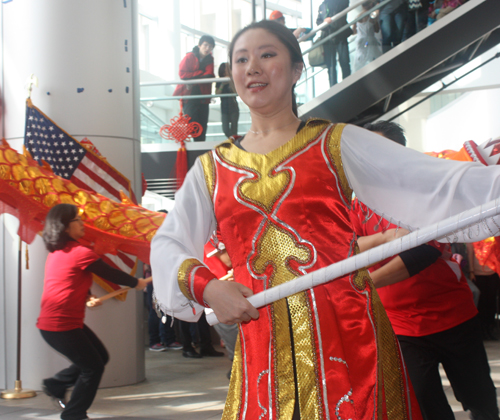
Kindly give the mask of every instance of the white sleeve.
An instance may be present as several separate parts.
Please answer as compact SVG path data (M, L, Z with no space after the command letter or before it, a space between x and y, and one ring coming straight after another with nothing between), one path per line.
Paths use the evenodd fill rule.
M158 230L151 243L151 265L153 276L154 292L161 309L166 313L180 319L192 322L198 321L204 308L195 302L187 299L182 293L178 284L178 272L181 265L186 259L194 258L203 263L204 255L204 246L216 228L215 218L212 203L207 190L201 163L198 158L193 166L189 171L181 188L176 194L174 208L166 217L164 222Z
M362 128L348 125L343 131L341 142L341 155L345 173L349 183L358 198L375 212L395 224L411 230L427 226L500 197L500 166L484 166L479 163L455 161L435 158L405 147ZM455 240L466 242L475 241L499 234L500 217L494 217L469 230L466 234L454 232ZM473 238L469 237L472 230Z

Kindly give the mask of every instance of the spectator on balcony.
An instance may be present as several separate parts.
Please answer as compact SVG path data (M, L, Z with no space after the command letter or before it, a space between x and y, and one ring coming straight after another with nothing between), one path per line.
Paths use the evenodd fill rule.
M283 14L279 11L277 10L273 10L270 15L269 20L273 20L285 26L285 18ZM309 33L311 30L311 28L304 28L300 27L298 28L290 28L294 36L298 39L303 35Z
M438 20L442 18L458 7L462 4L466 2L465 1L457 0L442 0L442 4L438 14L437 13L436 19Z
M357 34L356 43L356 52L354 66L354 70L356 71L377 58L382 54L382 37L378 20L378 11L374 16L368 15L357 22L353 27L353 33ZM362 4L362 14L367 12L375 6L375 1L367 1Z
M221 119L223 131L226 137L236 136L238 132L239 108L236 97L221 97ZM216 85L216 94L234 94L235 92L231 82L218 82ZM221 63L218 72L219 77L229 77L228 68L227 63Z
M408 14L408 3L404 0L393 0L380 9L380 23L382 34L382 44L384 53L400 43L402 40ZM383 1L379 0L379 3Z
M321 25L324 21L330 24L323 30L321 37L324 38L336 32L340 29L345 27L345 29L334 37L324 44L324 49L325 59L328 71L330 86L337 84L337 54L342 73L343 80L351 74L349 54L347 39L352 33L351 28L347 25L347 20L345 15L334 21L330 18L346 9L349 5L349 0L325 0L320 6L316 24Z
M212 54L215 43L214 38L208 35L203 35L200 39L198 45L193 48L192 52L187 53L179 65L179 75L182 80L209 78L215 77L214 72L214 62ZM201 126L203 130L200 136L194 138L194 141L205 141L209 112L209 108L210 98L182 99L181 104L183 113L191 116L191 121L198 122ZM207 95L211 95L211 83L203 84L179 84L174 91L174 96Z
M403 41L409 38L415 34L428 26L428 22L429 12L431 4L430 4L429 0L410 0L408 4L408 16L405 28L403 37Z

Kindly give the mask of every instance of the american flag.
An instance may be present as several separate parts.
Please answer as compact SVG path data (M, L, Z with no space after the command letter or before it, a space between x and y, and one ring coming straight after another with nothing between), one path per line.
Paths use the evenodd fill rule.
M130 181L113 167L104 159L86 148L75 139L59 127L28 100L27 102L25 136L24 145L35 160L41 165L43 159L50 165L54 174L70 181L82 189L91 190L121 203L120 190L122 190L137 204L135 197L131 188Z
M42 159L50 165L54 174L71 181L80 188L98 193L121 203L120 190L124 190L135 204L136 199L131 188L130 181L108 163L106 159L86 148L79 142L59 127L28 99L27 102L25 134L24 145L34 159L41 165ZM134 276L137 264L137 258L119 251L117 255L101 255L103 261ZM93 275L95 281L109 292L121 288L119 286ZM118 299L123 300L124 295L119 295Z

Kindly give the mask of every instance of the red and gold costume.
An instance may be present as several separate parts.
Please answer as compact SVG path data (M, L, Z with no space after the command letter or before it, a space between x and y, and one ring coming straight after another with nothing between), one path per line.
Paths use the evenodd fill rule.
M265 155L247 152L229 140L197 160L176 197L176 205L153 239L151 256L156 297L165 313L194 322L206 305L203 299L204 286L217 277L202 263L204 245L218 228L233 265L235 280L251 288L256 293L344 259L359 251L349 216L353 190L364 203L396 224L411 229L426 226L500 196L500 169L479 164L436 159L403 147L366 130L342 124L333 125L321 120L311 120L291 140ZM261 318L242 324L223 419L292 419L294 408L299 407L301 419L421 419L420 413L403 366L395 337L379 298L366 271L360 270L328 284L280 300L259 310ZM475 239L489 236L492 224L474 230Z
M416 402L411 397L396 339L367 272L363 270L329 284L281 300L261 310L259 320L241 325L224 419L291 419L297 399L302 419L420 419ZM322 121L310 122L294 139L268 155L249 154L228 141L201 158L205 181L221 235L233 265L236 280L251 288L255 293L343 259L358 251L348 212L352 194L344 173L338 152L343 125L331 126ZM214 276L198 259L188 258L180 266L178 278L180 288L187 298L203 304L203 288Z

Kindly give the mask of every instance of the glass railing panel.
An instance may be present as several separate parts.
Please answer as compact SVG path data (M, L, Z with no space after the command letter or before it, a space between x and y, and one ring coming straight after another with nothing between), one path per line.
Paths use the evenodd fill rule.
M250 116L248 108L235 94L215 95L193 95L188 97L172 96L177 81L168 81L166 82L150 82L141 84L141 143L144 144L174 144L173 140L165 139L160 136L160 129L165 125L170 124L172 119L178 116L180 112L180 99L209 99L209 118L206 130L206 141L211 143L211 147L227 139L223 131L221 113L221 97L236 97L239 109L238 132L241 135L247 132L250 126ZM213 80L229 81L229 79L218 78ZM207 78L202 81L206 82Z

